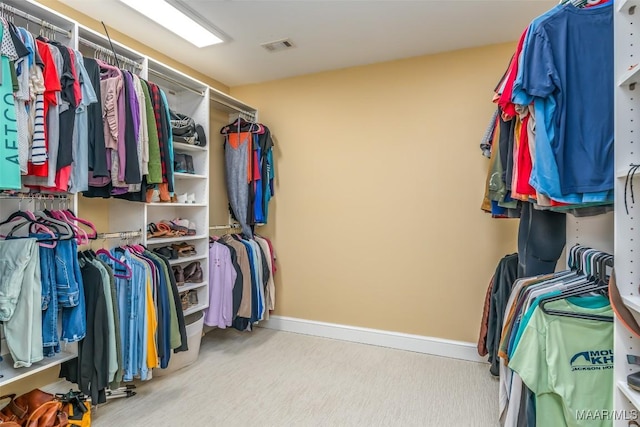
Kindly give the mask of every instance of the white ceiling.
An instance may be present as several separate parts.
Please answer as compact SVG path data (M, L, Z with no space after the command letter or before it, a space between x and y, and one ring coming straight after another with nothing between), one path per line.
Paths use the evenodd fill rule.
M358 0L344 1L292 0L288 1L202 0L181 0L231 38L228 43L198 49L116 0L60 0L65 4L124 33L229 86L260 82L317 72L385 61L463 48L516 40L530 21L553 6L558 1L540 0L527 0L367 1ZM297 45L293 50L269 53L259 44L288 37Z

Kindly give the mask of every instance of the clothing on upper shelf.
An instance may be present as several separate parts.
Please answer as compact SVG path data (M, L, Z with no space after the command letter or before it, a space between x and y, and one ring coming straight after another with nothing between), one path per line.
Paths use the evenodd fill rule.
M83 57L79 51L68 48L57 41L31 35L26 29L17 27L0 17L2 44L1 58L3 113L0 117L0 124L6 131L6 143L0 147L0 189L15 190L25 187L53 192L83 193L87 197L117 197L144 202L149 184L165 184L169 192L173 192L173 151L168 103L166 95L158 86L102 61Z
M220 133L225 136L224 148L225 152L225 171L227 186L227 192L232 213L241 225L245 236L251 238L253 234L253 225L258 224L266 224L268 220L268 206L271 199L274 195L274 183L275 173L273 153L273 141L269 128L261 124L248 122L241 118L221 129Z
M571 213L577 216L597 215L610 211L613 200L613 140L614 136L613 119L614 86L613 71L613 2L609 1L592 7L578 8L571 1L557 6L532 21L522 35L506 72L497 86L494 101L499 105L481 142L482 153L491 157L482 209L497 217L518 216L517 203L532 202L536 208ZM599 79L592 79L595 72Z
M270 240L255 234L253 239L246 239L239 235L226 235L211 238L209 264L209 306L205 311L204 324L221 328L233 327L239 330L251 329L251 325L259 321L268 319L270 310L275 309L275 254Z

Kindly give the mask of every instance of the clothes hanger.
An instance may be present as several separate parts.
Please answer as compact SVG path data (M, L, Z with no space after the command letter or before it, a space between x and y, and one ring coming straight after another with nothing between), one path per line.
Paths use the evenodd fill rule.
M132 279L132 271L129 266L113 256L108 250L102 248L96 251L96 255L103 255L114 262L117 266L118 265L122 267L127 271L127 275L116 274L114 270L114 277L126 279Z

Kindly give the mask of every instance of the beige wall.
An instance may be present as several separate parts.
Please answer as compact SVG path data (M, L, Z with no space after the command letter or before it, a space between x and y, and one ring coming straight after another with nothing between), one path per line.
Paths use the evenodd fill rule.
M476 341L486 287L498 259L516 248L517 221L493 219L480 211L487 161L479 151L479 142L493 111L492 90L513 52L514 44L504 44L340 70L230 89L232 95L260 109L260 121L269 126L276 138L277 190L271 223L263 233L274 238L279 260L277 291L277 315L467 341Z

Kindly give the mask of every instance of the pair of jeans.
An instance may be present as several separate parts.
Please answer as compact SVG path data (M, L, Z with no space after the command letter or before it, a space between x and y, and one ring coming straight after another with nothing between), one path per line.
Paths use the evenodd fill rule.
M33 363L43 359L42 336L41 286L40 259L37 241L32 238L0 241L0 321L4 322L4 331L7 344L14 363L14 368L29 367Z
M39 247L40 263L40 268L42 287L41 307L42 311L42 343L45 356L51 357L60 352L60 347L58 335L58 301L55 271L56 267L54 249L45 247Z
M77 256L77 242L73 239L68 240L59 240L54 248L55 260L55 272L58 304L62 311L61 315L62 323L62 332L61 339L65 342L75 342L84 338L86 334L86 311L82 278Z

